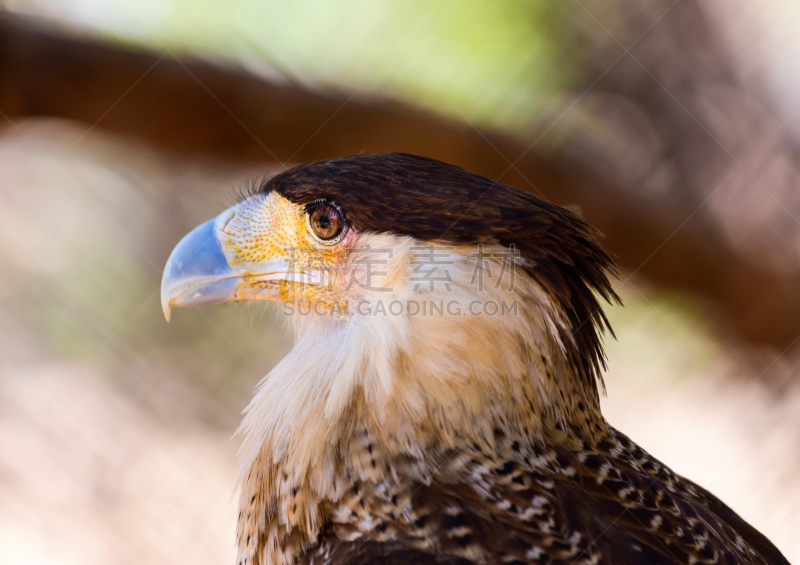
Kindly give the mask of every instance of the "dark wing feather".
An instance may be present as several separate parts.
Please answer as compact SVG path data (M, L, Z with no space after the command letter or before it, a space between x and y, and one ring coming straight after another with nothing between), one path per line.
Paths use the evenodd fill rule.
M441 565L445 564L456 565L471 565L470 561L408 548L399 543L382 542L343 542L334 537L330 543L323 541L323 545L326 549L325 553L309 552L299 561L300 565L308 565L326 563L334 564L373 565Z
M303 559L304 563L352 564L361 563L544 563L555 565L618 564L641 565L708 564L789 565L779 551L763 536L712 495L674 473L613 428L598 444L580 451L545 446L520 451L502 460L495 455L473 451L459 469L443 469L441 479L428 485L407 485L409 505L404 510L391 506L391 497L377 505L370 526L354 535L358 527L337 531L331 529ZM366 486L355 491L367 492Z
M710 511L731 527L769 563L777 565L791 565L773 543L716 497L705 489L684 478L685 482L690 484L700 495Z
M534 520L523 520L482 501L455 498L445 484L422 488L415 494L416 508L426 518L419 526L396 524L355 541L345 541L330 533L300 562L309 565L362 565L384 563L413 563L422 565L446 563L543 563L554 565L584 565L592 563L623 563L633 565L673 565L681 562L627 534L624 524L616 521L620 512L610 504L607 508L586 506L585 493L561 483L551 492L557 496L546 504L547 513ZM507 500L518 500L522 504L537 496L530 490L499 493ZM522 505L510 510L524 510ZM388 530L390 539L385 539Z

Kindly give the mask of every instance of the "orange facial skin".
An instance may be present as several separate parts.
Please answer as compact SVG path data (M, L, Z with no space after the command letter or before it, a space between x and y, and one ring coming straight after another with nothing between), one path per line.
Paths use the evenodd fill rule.
M358 235L352 228L344 227L347 231L340 240L329 245L314 236L307 223L305 207L294 203L275 193L256 195L238 204L217 219L218 237L231 267L246 270L237 289L236 298L270 300L291 304L296 307L328 314L347 313L349 303L347 292L351 269L350 255ZM284 276L263 277L263 272L266 267L280 265Z

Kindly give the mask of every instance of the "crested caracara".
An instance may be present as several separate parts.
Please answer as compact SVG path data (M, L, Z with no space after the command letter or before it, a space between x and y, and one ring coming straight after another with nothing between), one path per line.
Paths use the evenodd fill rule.
M237 564L360 563L743 564L788 564L778 549L712 494L673 472L605 421L598 404L605 358L600 337L608 326L599 300L617 301L608 279L616 269L590 226L572 213L533 196L436 160L404 154L373 154L327 160L277 174L243 195L241 201L191 232L176 246L165 268L161 293L167 319L171 308L240 300L276 300L298 335L294 348L261 382L240 426L241 495L236 530Z

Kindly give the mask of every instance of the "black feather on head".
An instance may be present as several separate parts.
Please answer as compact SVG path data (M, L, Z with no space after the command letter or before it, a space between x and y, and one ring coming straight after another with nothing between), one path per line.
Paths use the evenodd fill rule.
M276 191L292 202L303 205L324 198L334 201L342 208L347 222L359 231L405 235L424 241L450 241L461 244L496 243L506 246L514 245L529 266L526 270L555 300L565 313L571 326L570 330L562 330L561 340L567 349L567 360L597 398L597 381L602 384L601 369L606 368L601 334L610 327L597 297L620 303L607 275L617 273L614 262L596 240L598 232L575 214L529 194L457 167L433 159L401 153L359 155L322 161L288 170L266 181L261 190L265 192Z

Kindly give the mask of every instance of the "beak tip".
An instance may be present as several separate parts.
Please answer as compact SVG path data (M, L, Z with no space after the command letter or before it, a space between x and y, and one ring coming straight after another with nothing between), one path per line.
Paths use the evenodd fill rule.
M171 301L167 293L165 293L162 287L161 297L161 301L162 311L167 322L169 323L171 319Z

